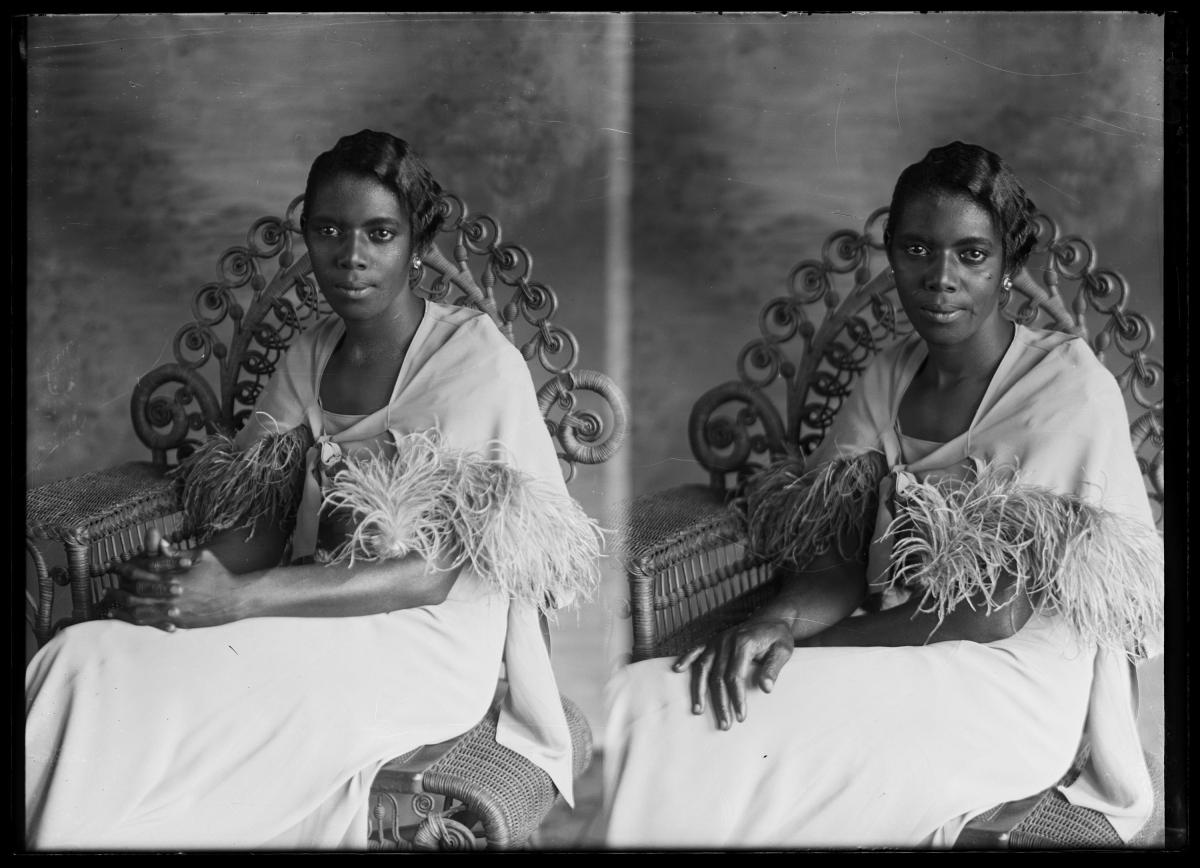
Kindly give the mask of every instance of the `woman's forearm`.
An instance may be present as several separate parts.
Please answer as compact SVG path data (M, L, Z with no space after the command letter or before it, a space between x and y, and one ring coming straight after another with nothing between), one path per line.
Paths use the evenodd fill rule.
M1027 596L1022 594L1000 609L995 609L989 614L983 605L973 609L964 603L959 605L940 620L936 613L919 611L919 598L881 612L846 618L822 632L806 637L796 644L808 647L871 646L889 647L916 646L948 641L966 640L981 643L989 643L1011 636L1027 622L1032 613L1032 606Z
M964 602L940 619L936 613L919 611L919 598L885 611L850 617L862 603L866 593L865 565L860 562L836 560L831 554L817 558L802 571L785 573L777 596L754 612L752 620L779 620L787 623L798 646L916 646L946 641L967 640L982 643L994 642L1012 635L1025 624L1034 609L1024 592L1004 606L989 613L982 601L973 609ZM1012 598L1016 585L1006 576L999 583L996 594L999 601Z
M445 599L458 575L459 569L442 569L417 556L372 562L357 561L353 566L315 563L274 567L241 575L233 595L237 618L280 616L305 617L333 617L366 615L441 603Z
M840 561L828 555L818 557L801 572L786 571L782 578L780 592L770 601L755 611L751 618L758 620L780 620L788 623L797 642L819 633L842 621L861 604L866 591L865 568L862 563Z

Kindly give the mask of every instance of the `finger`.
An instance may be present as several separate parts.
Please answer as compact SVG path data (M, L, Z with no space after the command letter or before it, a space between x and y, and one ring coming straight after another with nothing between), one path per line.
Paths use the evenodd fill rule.
M131 611L140 607L162 607L168 605L174 605L174 601L167 598L150 595L142 595L131 593L123 588L111 589L106 598L113 606L121 608L127 611Z
M131 573L127 575L123 575L117 585L120 590L139 596L152 597L163 597L170 596L168 581L154 573Z
M714 654L711 649L705 648L700 659L692 664L692 689L693 713L698 715L704 713L706 705L706 700L708 689L708 676L714 660Z
M734 641L732 656L725 680L730 694L732 710L738 722L744 721L746 712L746 681L754 655L752 645L745 636L740 636Z
M764 657L761 666L758 681L760 688L767 693L771 692L780 672L792 655L794 646L790 643L778 642L773 644Z
M146 554L153 555L159 551L160 546L162 539L161 533L158 528L153 526L146 530L143 541L143 549Z
M137 596L158 599L164 599L176 597L182 595L182 587L176 582L155 579L150 581L143 580L135 581L132 586L132 593Z
M681 672L695 662L706 649L706 645L698 645L679 657L673 665L674 671Z
M139 583L148 583L152 585L166 585L171 581L164 572L156 571L137 564L125 564L122 568L116 571L121 580L119 584L129 589Z
M193 561L189 556L161 555L146 560L144 567L156 573L169 573L178 572L191 567Z
M173 632L177 629L175 624L170 621L161 607L154 605L139 605L132 608L118 608L110 609L107 617L116 620L122 620L138 626L152 626L167 632Z
M727 730L731 725L729 697L725 679L725 675L728 667L730 650L727 639L723 639L717 651L711 672L708 680L715 718L720 729Z
M105 615L107 619L124 621L128 623L135 623L132 614L121 608L110 608Z

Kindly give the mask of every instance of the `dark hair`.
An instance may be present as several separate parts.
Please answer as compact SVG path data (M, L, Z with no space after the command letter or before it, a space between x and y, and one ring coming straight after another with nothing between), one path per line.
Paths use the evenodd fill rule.
M1013 172L998 155L982 147L956 141L950 144L930 150L923 160L908 167L900 174L894 190L884 234L885 247L891 247L892 227L898 225L904 208L913 198L933 192L966 196L989 213L1002 239L1005 269L1014 272L1024 264L1035 244L1036 228L1033 218L1035 207Z
M302 227L306 221L308 205L317 187L334 176L345 173L375 178L395 193L407 207L411 228L411 241L414 254L425 255L439 228L441 188L421 159L407 142L390 134L365 129L357 133L342 137L332 149L321 154L315 159L309 172L305 190L305 209L301 217Z

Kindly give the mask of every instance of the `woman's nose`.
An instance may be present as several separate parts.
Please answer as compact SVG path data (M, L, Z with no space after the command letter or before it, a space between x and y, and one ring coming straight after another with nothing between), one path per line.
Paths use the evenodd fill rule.
M925 281L926 289L936 292L956 292L958 281L956 263L951 253L934 258L926 272Z
M347 269L362 269L366 267L365 251L362 239L355 232L349 232L343 238L343 242L339 248L337 263L339 267Z

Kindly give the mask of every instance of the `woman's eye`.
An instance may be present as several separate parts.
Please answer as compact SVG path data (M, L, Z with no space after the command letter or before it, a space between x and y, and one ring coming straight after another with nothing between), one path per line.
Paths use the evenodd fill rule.
M906 254L913 256L921 256L926 255L927 250L924 245L916 244L909 244L904 249Z
M373 239L379 242L386 242L390 241L396 237L396 233L389 229L375 229L371 234Z
M962 252L961 256L964 261L970 264L979 264L987 259L987 252L976 249L969 249Z
M338 233L336 227L330 226L321 226L316 228L316 234L323 237L335 237Z

